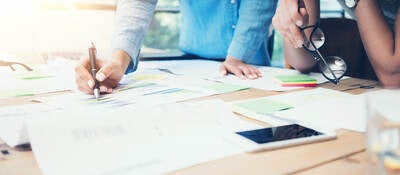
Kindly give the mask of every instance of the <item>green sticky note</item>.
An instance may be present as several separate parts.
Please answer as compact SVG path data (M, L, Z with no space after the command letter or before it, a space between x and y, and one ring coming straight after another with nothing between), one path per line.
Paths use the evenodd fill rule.
M25 80L29 80L40 79L52 77L53 76L40 71L35 71L35 70L33 71L29 71L16 73L14 76L15 78Z
M32 90L24 89L0 89L0 98L19 97L17 96L30 96L34 95L34 92Z
M255 112L261 114L269 114L274 112L279 111L285 110L293 108L293 106L284 103L276 102L271 100L265 99L257 99L255 100L251 100L243 102L235 103L236 106L244 109L250 111Z
M316 82L316 79L310 77L306 75L279 75L275 76L276 79L282 82Z
M208 87L209 88L216 91L224 93L231 92L232 92L248 89L249 87L238 85L229 84L221 83L217 83L219 84L215 84Z

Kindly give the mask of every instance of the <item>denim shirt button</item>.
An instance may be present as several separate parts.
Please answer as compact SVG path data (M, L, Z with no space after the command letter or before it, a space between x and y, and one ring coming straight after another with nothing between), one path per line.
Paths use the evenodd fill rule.
M236 25L233 25L231 26L233 30L234 29L236 28Z
M230 0L230 3L233 4L235 3L235 0Z

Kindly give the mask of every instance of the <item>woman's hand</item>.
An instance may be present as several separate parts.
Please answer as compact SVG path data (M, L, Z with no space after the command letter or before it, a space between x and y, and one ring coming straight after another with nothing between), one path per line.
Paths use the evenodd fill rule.
M97 65L98 71L95 78L99 81L100 85L100 93L111 93L116 86L117 86L119 82L122 78L126 70L130 60L130 56L125 52L121 50L118 50L113 53L113 58L111 61L107 61L99 59L96 61ZM79 90L85 93L93 94L94 81L92 76L90 72L90 62L88 56L87 58L82 59L80 63L75 68L75 75L76 73L75 79Z
M244 63L240 60L231 56L228 55L223 63L221 64L220 69L221 74L226 75L229 73L232 73L238 77L242 79L256 79L262 77L262 75L260 71L256 68L255 67Z
M277 9L272 21L274 27L283 37L292 47L297 48L301 48L304 43L304 38L300 31L299 27L308 26L309 20L309 16L307 11L301 0L300 2L301 4L298 3L298 0L282 0L277 8Z

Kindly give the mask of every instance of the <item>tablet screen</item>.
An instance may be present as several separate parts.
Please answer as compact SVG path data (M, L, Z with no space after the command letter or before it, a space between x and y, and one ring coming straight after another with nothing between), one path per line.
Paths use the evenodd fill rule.
M292 124L290 125L280 126L276 127L266 128L254 130L239 132L236 133L250 140L259 144L269 143L272 142L288 140L292 139L308 137L321 135L324 133L321 133L312 129L296 124Z

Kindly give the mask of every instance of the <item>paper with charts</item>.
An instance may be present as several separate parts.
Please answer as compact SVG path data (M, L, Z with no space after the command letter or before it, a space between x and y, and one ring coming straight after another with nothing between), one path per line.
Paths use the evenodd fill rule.
M65 91L74 89L74 76L72 65L64 65L63 69L54 70L53 67L41 65L34 65L30 67L35 70L31 71L22 70L12 71L7 67L0 67L1 81L4 82L0 88L0 99L7 98L22 96L30 96L52 92Z
M265 90L280 91L287 91L301 88L303 87L285 87L275 81L275 76L280 75L303 75L299 71L291 69L286 69L273 67L263 66L256 66L262 74L261 78L254 80L243 80L233 75L223 76L219 73L219 67L221 63L217 61L203 60L177 60L175 61L142 61L139 65L139 69L149 69L165 71L175 75L185 75L222 82L236 85L247 86L251 87ZM306 75L316 80L317 84L320 84L329 81L325 79L321 73L311 73ZM344 80L349 77L343 77Z
M164 104L178 102L200 97L248 89L248 86L236 85L206 80L193 77L173 75L158 71L140 71L125 77L121 82L118 88L116 88L112 94L101 95L100 99L96 99L91 95L79 93L62 95L52 97L40 98L37 100L58 107L78 108L95 107L112 108L129 106L135 108L139 108L143 106Z
M234 132L260 128L260 126L240 119L232 113L222 101L204 101L196 102L162 105L157 108L135 109L126 108L118 110L106 110L94 111L93 115L88 115L84 112L78 111L72 111L67 114L62 112L44 115L45 116L28 121L28 127L32 148L39 166L44 175L119 175L142 174L164 174L201 163L244 152L241 147L230 140Z
M42 115L48 111L58 110L62 111L79 110L95 107L97 109L90 109L98 111L99 109L108 108L116 109L118 107L128 107L132 109L140 109L144 107L176 102L204 96L247 89L248 87L210 81L196 78L192 78L184 76L176 76L157 71L140 71L125 77L120 86L113 94L104 95L98 100L94 99L92 95L77 93L72 93L43 98L36 99L45 103L29 104L3 108L0 111L0 136L8 145L13 147L20 144L29 143L25 126L25 120L31 118Z
M28 119L39 117L46 113L50 113L62 109L52 107L48 105L41 103L37 103L33 104L24 104L4 107L0 108L0 136L1 140L8 144L11 148L21 144L25 144L29 143L28 133L27 132L25 122Z

